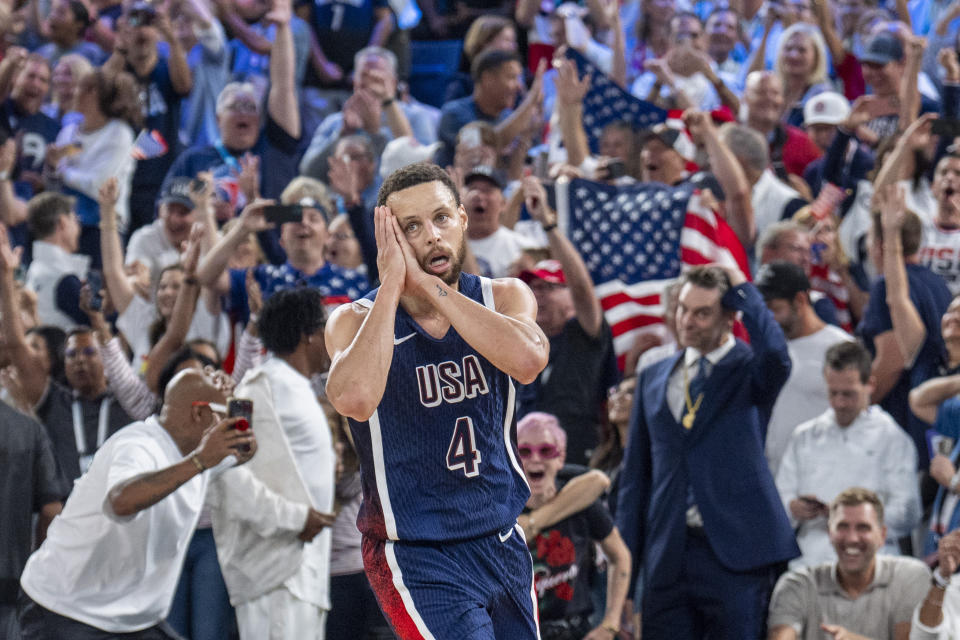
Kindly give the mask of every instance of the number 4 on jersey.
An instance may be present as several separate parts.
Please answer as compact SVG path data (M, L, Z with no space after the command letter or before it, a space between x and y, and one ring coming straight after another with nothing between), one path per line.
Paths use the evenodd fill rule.
M473 477L479 474L479 465L482 460L481 452L476 449L473 423L471 417L462 417L457 419L455 427L446 458L447 467L451 470L462 469L466 477Z

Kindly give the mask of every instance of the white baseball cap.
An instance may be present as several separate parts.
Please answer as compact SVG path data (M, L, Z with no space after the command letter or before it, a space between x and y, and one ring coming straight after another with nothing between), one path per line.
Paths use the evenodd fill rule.
M846 98L838 93L828 91L816 95L808 100L804 106L804 125L821 124L838 125L847 119L851 110L850 104Z

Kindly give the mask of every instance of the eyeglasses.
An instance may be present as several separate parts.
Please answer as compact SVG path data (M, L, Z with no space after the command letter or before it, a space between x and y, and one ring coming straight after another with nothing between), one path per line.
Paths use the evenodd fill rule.
M208 408L219 418L226 415L227 411L227 407L222 404L205 401L193 401L190 406L197 407L204 406Z
M537 454L540 459L553 459L559 457L562 453L560 449L555 445L551 444L531 445L524 444L518 446L518 452L521 459L528 459Z
M74 358L80 355L91 357L97 354L98 350L96 346L87 346L81 349L73 348L66 349L64 353L66 358Z
M255 114L259 112L259 107L256 102L248 100L238 100L225 106L224 109L233 113L240 114Z

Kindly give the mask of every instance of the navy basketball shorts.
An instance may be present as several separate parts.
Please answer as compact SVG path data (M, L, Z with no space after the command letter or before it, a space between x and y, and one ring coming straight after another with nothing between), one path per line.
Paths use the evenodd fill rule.
M401 640L539 640L536 597L533 587L532 562L519 525L498 533L467 541L435 543L407 543L363 538L362 549L366 573L384 614Z

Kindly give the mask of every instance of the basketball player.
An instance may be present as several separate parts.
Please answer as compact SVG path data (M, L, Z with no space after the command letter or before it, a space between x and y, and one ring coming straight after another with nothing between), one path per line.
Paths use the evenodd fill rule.
M518 279L491 280L462 273L467 219L455 186L444 171L435 165L420 163L397 170L382 185L374 218L381 286L365 298L338 308L326 327L326 343L332 359L326 393L336 409L348 417L361 464L364 499L358 519L366 572L382 608L400 639L519 640L538 638L531 560L516 519L530 494L515 450L514 382L532 382L548 362L548 342L536 323L536 303L531 291Z

